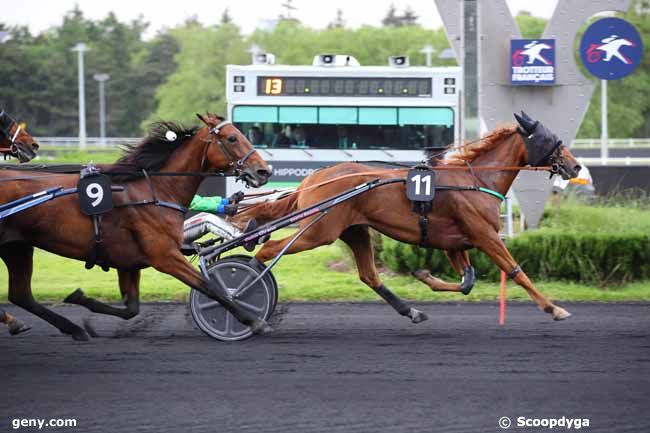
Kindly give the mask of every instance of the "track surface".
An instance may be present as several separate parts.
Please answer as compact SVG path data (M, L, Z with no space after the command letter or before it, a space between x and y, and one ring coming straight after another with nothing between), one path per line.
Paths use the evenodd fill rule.
M560 418L590 418L589 432L650 432L650 304L564 304L575 315L566 322L555 323L531 304L509 304L506 327L497 326L497 306L490 304L420 304L431 320L415 326L382 304L279 304L274 334L231 344L215 342L193 328L184 304L146 304L139 317L130 322L92 315L77 307L62 306L55 309L78 323L86 316L103 337L88 343L74 342L36 318L9 306L8 310L29 321L35 328L24 336L10 337L1 329L0 338L0 431L10 431L13 418L77 418L77 428L42 429L46 431L115 432L362 432L497 432L499 417ZM508 431L552 431L545 428L513 428Z

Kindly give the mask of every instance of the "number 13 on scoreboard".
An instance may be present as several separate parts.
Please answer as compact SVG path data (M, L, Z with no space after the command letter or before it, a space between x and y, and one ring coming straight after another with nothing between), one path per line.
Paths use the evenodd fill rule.
M265 94L276 95L281 94L283 85L282 79L278 78L269 78L265 80Z

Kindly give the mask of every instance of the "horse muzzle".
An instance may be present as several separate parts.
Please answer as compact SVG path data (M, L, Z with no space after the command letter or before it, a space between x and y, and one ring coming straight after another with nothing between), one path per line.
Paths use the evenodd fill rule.
M10 150L12 155L16 157L20 163L25 163L30 161L36 157L36 152L30 148L21 146L16 144L12 144Z
M564 180L568 180L574 178L578 176L582 168L580 165L570 166L563 164L554 164L552 168L552 172L560 175Z
M242 180L250 187L255 188L261 187L267 183L272 173L271 168L259 167L248 167L244 169L239 177Z

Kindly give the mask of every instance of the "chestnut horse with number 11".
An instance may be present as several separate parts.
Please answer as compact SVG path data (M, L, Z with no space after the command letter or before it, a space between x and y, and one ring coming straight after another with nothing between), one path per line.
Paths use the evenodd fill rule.
M422 244L422 233L426 234L424 241L427 247L444 250L456 271L460 273L473 272L466 250L475 247L486 253L496 265L527 291L540 308L558 321L571 316L566 310L555 305L539 292L511 255L499 235L500 194L505 195L511 186L521 166L552 167L551 171L567 179L576 177L581 167L571 153L551 131L522 112L521 116L515 115L520 126L499 129L491 133L478 143L453 152L436 168L436 183L440 185L473 186L491 190L494 194L478 191L440 190L436 192L431 210L428 214L428 227L424 232L420 226L419 214L412 212L412 204L407 198L404 184L396 183L374 189L337 206L308 230L287 251L288 255L329 244L340 238L352 249L361 280L375 291L397 311L417 323L427 319L423 313L407 305L383 284L375 266L369 231L370 227L396 240L412 244ZM370 180L404 177L407 170L383 170L356 163L342 163L316 172L305 179L296 192L278 200L252 207L234 218L234 222L240 224L251 218L263 223L306 207ZM446 283L430 275L429 271L417 271L415 276L435 291L452 291L470 293L463 285ZM292 238L266 242L256 256L259 261L265 262L275 257ZM301 221L301 227L309 224L312 218Z

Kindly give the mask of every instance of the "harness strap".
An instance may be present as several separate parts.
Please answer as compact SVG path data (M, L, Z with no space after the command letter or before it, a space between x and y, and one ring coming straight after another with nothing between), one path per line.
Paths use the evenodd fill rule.
M419 245L423 247L428 247L428 237L429 233L428 229L429 221L428 214L432 209L432 202L413 202L413 211L419 215L418 220L419 227L420 231L420 240Z
M154 205L167 208L178 211L182 213L188 213L188 208L182 205L170 202L163 201L145 200L135 202L130 202L118 204L114 205L114 208L121 208L133 206Z
M500 193L491 189L475 185L467 186L445 185L436 185L435 188L437 190L452 190L465 191L477 191L489 194L500 199L500 200L505 201L506 197Z
M429 220L426 214L421 214L419 217L419 223L421 235L420 244L423 248L427 246L428 236L428 228Z
M105 259L101 228L102 215L93 215L92 217L94 232L94 242L89 259L84 265L87 270L92 269L95 265L99 265L103 271L108 272L110 269Z
M496 191L486 188L482 187L478 187L478 191L480 191L489 194L498 198L503 201L507 200L506 199L506 197L500 193Z
M22 127L19 124L18 127L17 126L16 131L11 139L11 142L12 144L16 142L15 141Z

